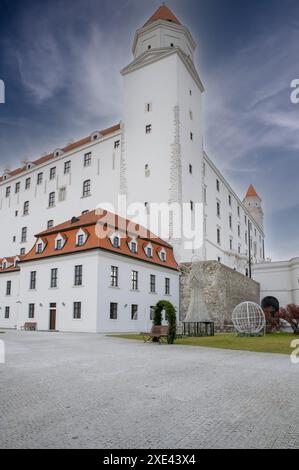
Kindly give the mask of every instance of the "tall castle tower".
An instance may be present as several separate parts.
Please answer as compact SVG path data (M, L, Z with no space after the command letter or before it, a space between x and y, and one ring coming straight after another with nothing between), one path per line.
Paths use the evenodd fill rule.
M258 194L253 186L254 185L250 185L248 189L247 193L243 201L243 203L259 226L263 231L264 228L264 214L262 208L262 200Z
M149 207L154 203L186 203L190 209L190 218L195 204L203 202L203 174L202 97L204 89L194 64L195 41L189 31L166 6L162 5L146 23L136 32L133 45L133 61L122 70L124 85L124 109L120 185L121 193L127 196L128 203L142 203ZM174 245L178 261L190 261L195 254L200 256L200 250L185 245L184 235L180 242L170 238L170 242Z

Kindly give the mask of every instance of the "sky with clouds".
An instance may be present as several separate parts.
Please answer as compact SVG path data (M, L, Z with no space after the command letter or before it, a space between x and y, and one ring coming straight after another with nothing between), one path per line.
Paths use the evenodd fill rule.
M299 256L299 106L290 102L290 82L299 77L299 0L168 0L167 4L182 22L189 27L198 44L196 61L199 72L206 89L204 98L205 148L210 157L224 174L241 198L252 182L263 199L266 222L267 255L275 259L283 259ZM135 30L145 22L160 4L159 0L67 0L0 0L0 77L6 84L6 105L0 105L0 170L18 165L21 160L32 159L94 131L114 124L122 119L122 83L119 71L132 60L131 49Z

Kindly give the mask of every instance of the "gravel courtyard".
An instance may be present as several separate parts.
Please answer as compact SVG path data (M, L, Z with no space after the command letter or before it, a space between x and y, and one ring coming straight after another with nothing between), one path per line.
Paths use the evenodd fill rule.
M162 346L96 335L22 332L10 331L0 335L6 346L6 364L0 364L0 448L245 448L299 448L299 365L292 365L289 356L176 346Z

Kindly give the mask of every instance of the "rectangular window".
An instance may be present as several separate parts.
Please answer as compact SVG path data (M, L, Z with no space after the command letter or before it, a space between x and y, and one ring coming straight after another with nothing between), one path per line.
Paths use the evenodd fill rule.
M30 188L31 182L31 178L27 178L25 181L25 188L26 190Z
M146 134L150 134L152 131L152 125L150 124L146 126Z
M30 287L29 285L30 290L32 290L36 289L36 271L32 271L31 273L30 271Z
M57 288L58 274L58 269L56 268L55 268L51 269L51 270L50 287L53 288Z
M189 164L189 173L192 174L193 174L193 168L192 164Z
M190 210L193 211L194 209L194 202L192 201L190 201Z
M216 188L219 193L220 191L220 183L218 179L216 181Z
M239 205L237 209L238 213L238 217L240 217L240 209Z
M48 202L49 207L54 207L55 205L55 192L51 192L49 195L49 204Z
M11 307L7 306L5 308L5 319L9 319L10 313L10 308Z
M118 287L118 267L112 266L111 267L111 287Z
M74 302L73 305L73 319L81 319L82 309L81 302Z
M21 233L21 243L25 243L27 240L27 227L23 227Z
M56 167L52 167L50 170L50 180L53 180L55 178L56 174Z
M11 188L9 185L6 189L6 198L8 198L10 196Z
M138 290L138 272L136 271L132 271L132 290Z
M28 318L30 319L34 319L35 313L35 304L31 303L29 305L28 314Z
M221 215L221 207L220 202L217 202L217 216L220 217Z
M77 265L76 267L75 265L74 281L74 285L77 286L82 286L83 276L83 266L81 265Z
M83 197L86 197L90 195L91 193L91 180L86 180L85 182L84 180L83 187Z
M82 246L84 245L85 237L83 234L79 234L81 235L78 235L77 240L77 246Z
M151 293L155 293L156 291L156 277L155 275L151 275L150 278L150 291Z
M27 202L24 202L23 210L23 214L24 216L29 214L29 201L25 201Z
M17 182L15 185L15 192L16 194L19 193L20 189L20 182Z
M37 185L43 184L42 183L43 177L43 173L39 173L37 176Z
M9 279L6 284L6 295L9 296L11 295L11 282Z
M114 149L116 149L120 147L120 140L118 140L114 142Z
M241 234L241 228L239 224L238 226L238 234L239 238Z
M229 215L229 227L232 231L232 215Z
M170 295L170 280L169 278L165 278L165 295Z
M232 206L232 199L230 194L229 197L229 206Z
M91 165L91 160L92 154L91 152L84 155L84 167L92 166Z
M49 220L47 223L47 227L48 229L53 227L54 225L54 221L53 220Z
M193 141L193 134L194 133L190 132L190 140Z
M233 248L233 241L234 240L230 239L230 250L234 249Z
M64 174L66 174L70 173L71 167L71 161L68 161L64 163Z
M118 314L118 304L116 303L110 303L110 319L113 320L117 320Z
M41 254L43 250L43 244L41 243L40 242L37 246L36 252L37 254Z
M138 320L138 305L132 305L131 308L131 320L136 321Z

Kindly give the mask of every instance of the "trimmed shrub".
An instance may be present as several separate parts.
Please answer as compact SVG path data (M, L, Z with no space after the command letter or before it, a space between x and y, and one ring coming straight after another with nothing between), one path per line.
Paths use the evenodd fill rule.
M159 301L155 307L153 324L155 325L153 326L160 326L162 323L162 313L165 309L166 315L166 319L168 323L169 328L168 337L168 344L173 344L176 338L176 330L177 326L176 321L176 311L174 307L170 302L166 301Z

